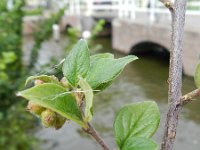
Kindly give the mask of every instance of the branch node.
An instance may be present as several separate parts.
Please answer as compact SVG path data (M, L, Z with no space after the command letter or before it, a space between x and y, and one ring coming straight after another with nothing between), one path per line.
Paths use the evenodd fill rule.
M83 132L84 131L94 138L98 144L100 144L103 149L104 150L110 150L110 148L108 146L98 134L95 130L90 123L88 123L88 127L87 128L83 128Z
M176 135L176 132L171 132L169 135L170 139L174 139Z
M160 0L165 6L167 8L171 10L174 10L174 2L171 0Z

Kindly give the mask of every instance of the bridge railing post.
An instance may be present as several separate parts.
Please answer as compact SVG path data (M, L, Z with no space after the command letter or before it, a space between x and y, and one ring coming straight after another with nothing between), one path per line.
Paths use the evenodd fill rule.
M128 18L129 12L129 0L124 0L124 17L127 18Z
M72 15L74 12L74 2L75 1L71 0L69 2L69 15Z
M136 16L136 9L135 0L131 0L130 9L131 9L130 12L130 18L133 20L135 20Z
M129 0L118 0L118 14L120 18L127 18L129 14L129 10L130 8L129 4Z
M75 13L76 15L80 15L80 0L75 0Z
M86 0L86 6L87 4L86 9L86 16L90 16L91 15L93 10L93 4L94 6L93 1L94 0Z
M155 0L150 0L150 22L153 23L155 22Z
M118 0L118 17L121 18L123 17L123 0Z

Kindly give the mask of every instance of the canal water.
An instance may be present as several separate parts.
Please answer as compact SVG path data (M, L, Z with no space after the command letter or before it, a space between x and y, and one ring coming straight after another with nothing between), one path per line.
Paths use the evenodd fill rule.
M94 116L92 123L96 128L105 140L113 149L117 146L114 141L113 130L113 123L115 115L119 110L122 107L127 104L147 100L155 100L159 107L161 114L161 124L157 132L153 138L156 142L160 144L162 139L164 123L167 110L167 97L168 85L167 81L168 77L168 60L157 58L150 56L140 56L139 55L140 59L130 64L125 68L123 72L114 82L109 88L102 92L96 95L94 101ZM92 139L82 132L78 125L71 122L66 124L62 129L58 130L42 128L37 132L36 136L41 138L44 142L42 145L42 149L47 150L98 150L102 149ZM175 147L175 150L200 150L200 101L197 100L189 104L185 107L180 116L180 118L177 136ZM97 39L96 43L102 43L102 49L97 52L110 52L114 53L116 57L122 57L123 55L112 50L111 45L111 40L108 38ZM195 89L193 78L183 76L183 93L186 93L190 91Z

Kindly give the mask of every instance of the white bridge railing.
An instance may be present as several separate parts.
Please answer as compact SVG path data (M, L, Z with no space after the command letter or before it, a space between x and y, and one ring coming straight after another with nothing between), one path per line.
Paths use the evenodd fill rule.
M144 12L149 14L149 21L154 22L156 18L157 14L169 13L169 12L159 0L66 0L69 6L68 10L65 12L72 15L82 15L93 16L98 15L98 17L100 17L104 18L106 13L107 18L108 17L115 17L132 19L132 20L136 19L138 11L139 12ZM188 2L188 9L187 14L198 15L200 15L200 1L197 0L195 1Z

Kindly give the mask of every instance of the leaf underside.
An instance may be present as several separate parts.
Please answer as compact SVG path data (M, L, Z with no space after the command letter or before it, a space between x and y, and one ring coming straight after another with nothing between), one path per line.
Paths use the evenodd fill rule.
M83 121L81 113L78 106L77 105L75 97L70 93L63 88L63 87L56 84L50 83L43 83L45 84L38 85L23 91L19 92L18 95L23 97L28 100L32 101L44 107L48 108L69 119L74 121L82 126L83 125Z
M85 96L85 106L86 104L85 109L85 117L84 121L88 122L91 121L93 114L93 98L94 94L93 96L93 91L89 84L83 79L80 79L79 84L81 88L84 92Z
M43 75L39 75L41 76L32 76L28 77L25 83L25 86L30 82L34 80L41 80L46 83L51 83L60 84L60 82L53 77L51 76Z

